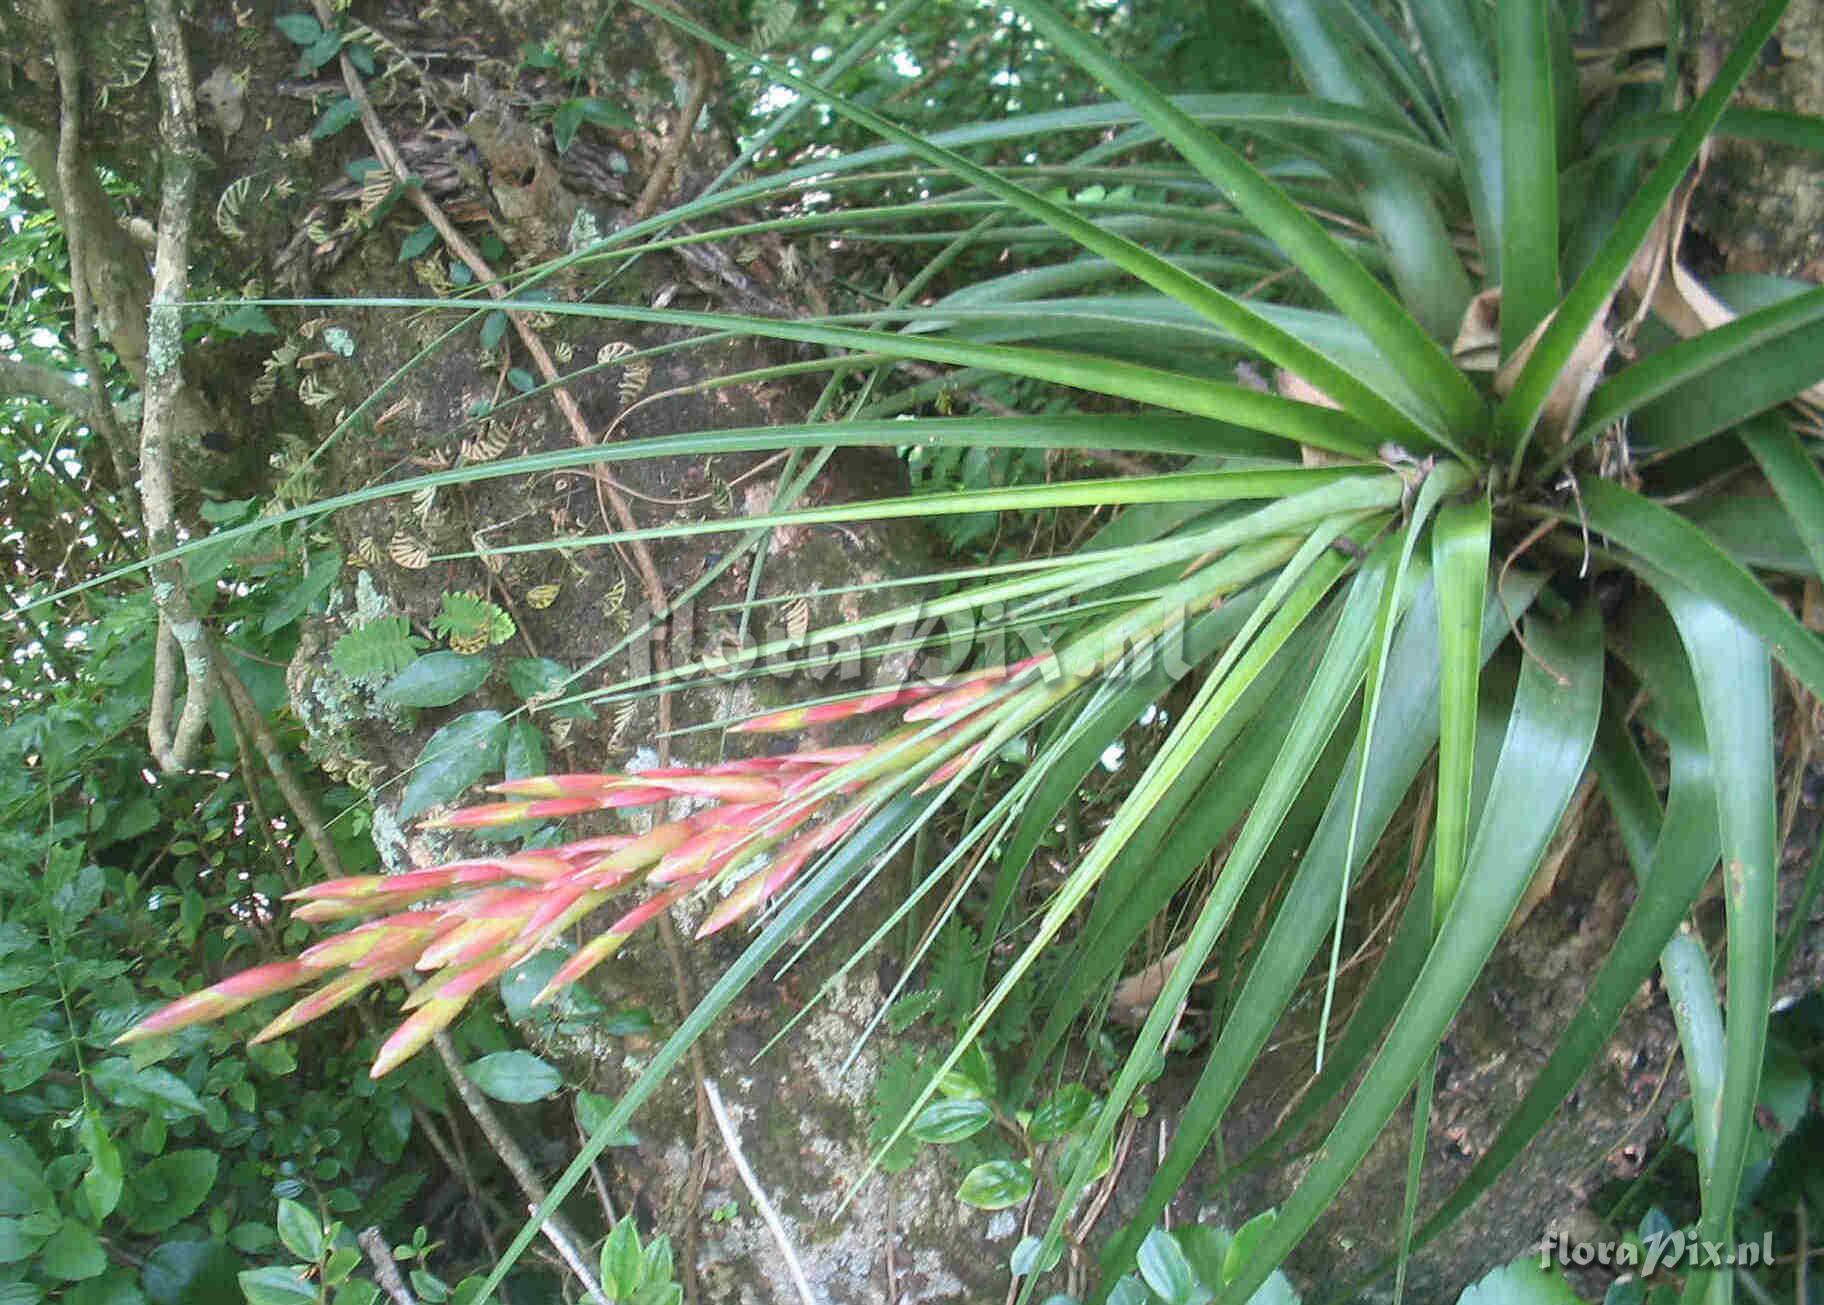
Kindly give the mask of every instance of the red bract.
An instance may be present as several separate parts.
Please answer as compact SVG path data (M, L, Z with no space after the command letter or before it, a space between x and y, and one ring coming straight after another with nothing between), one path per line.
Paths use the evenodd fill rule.
M139 1039L221 1017L258 999L309 984L317 985L259 1031L256 1042L292 1032L387 978L423 975L403 1005L409 1015L385 1041L371 1071L376 1078L407 1059L456 1018L474 994L621 894L644 886L651 891L568 957L534 1001L544 1002L612 956L643 924L695 891L723 881L731 887L711 908L697 933L704 938L754 912L787 887L813 857L838 843L880 805L894 775L912 775L989 693L1032 663L1022 663L945 681L759 717L739 729L761 731L903 707L905 719L933 723L897 731L873 744L808 749L788 754L626 774L562 774L506 781L489 790L509 800L462 808L424 822L433 828L482 828L614 808L693 802L700 808L641 832L601 835L532 851L467 859L403 873L340 878L293 891L294 917L315 922L362 918L365 922L308 947L297 959L256 967L171 1003L134 1026L121 1040ZM922 778L925 786L943 782L967 765L980 749L971 747Z

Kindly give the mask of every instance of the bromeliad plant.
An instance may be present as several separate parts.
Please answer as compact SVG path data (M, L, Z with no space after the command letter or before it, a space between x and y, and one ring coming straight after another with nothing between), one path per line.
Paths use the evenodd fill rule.
M1704 1240L1725 1241L1750 1142L1774 968L1777 847L1773 660L1802 694L1824 695L1824 642L1789 610L1796 583L1824 570L1824 493L1815 430L1789 408L1824 377L1824 290L1766 278L1701 285L1678 262L1678 227L1708 139L1719 130L1817 148L1819 123L1728 108L1784 6L1765 3L1710 80L1683 108L1677 49L1652 87L1634 73L1585 98L1569 37L1574 5L1413 0L1414 42L1388 30L1366 1L1273 0L1267 7L1312 94L1165 97L1039 0L1013 3L1038 37L1107 86L1115 101L920 137L754 57L650 0L636 4L884 139L883 147L731 189L620 232L570 259L608 267L673 244L768 230L828 230L862 241L876 223L947 247L881 314L803 322L539 299L539 311L785 339L839 351L839 371L909 359L1065 387L1136 405L1134 413L871 420L919 398L881 394L840 421L614 444L428 476L301 510L555 465L667 454L863 445L1082 448L1191 458L1178 471L808 509L789 503L811 474L796 462L773 514L643 530L657 537L830 521L1093 506L1125 509L1085 550L981 568L918 616L964 613L1048 644L1039 656L932 690L893 690L748 726L802 725L816 714L908 708L903 728L866 747L624 776L559 776L505 786L511 802L452 815L456 826L695 797L716 804L647 832L307 889L303 915L393 913L152 1016L148 1030L213 1015L281 987L328 980L267 1030L284 1031L393 973L431 971L376 1070L397 1062L493 976L617 894L644 884L651 895L573 956L554 984L604 959L639 922L689 892L732 887L704 928L720 927L778 895L772 917L554 1186L548 1212L744 983L842 892L855 893L945 802L1021 739L1031 757L880 929L876 941L953 871L982 881L980 932L1018 942L1004 970L979 961L983 999L946 1069L1050 953L1043 1023L1014 1095L1023 1096L1146 928L1215 853L1215 870L1032 1262L1050 1262L1070 1210L1199 976L1217 957L1230 994L1201 1079L1135 1223L1104 1254L1106 1292L1211 1137L1316 956L1329 950L1316 1077L1286 1137L1344 1101L1312 1161L1220 1299L1245 1302L1308 1232L1415 1089L1417 1170L1437 1050L1592 769L1642 887L1568 1030L1500 1138L1423 1228L1409 1198L1400 1250L1425 1242L1483 1193L1567 1096L1656 962L1675 1003L1697 1106ZM1108 744L1178 680L1196 688L1129 795L1033 918L1010 924L1036 848ZM1329 1001L1352 894L1390 830L1426 828L1418 886L1356 1012L1332 1038ZM931 194L918 205L824 210L675 237L671 226L766 198L835 193L910 158ZM1727 1022L1701 948L1680 927L1720 860L1727 913ZM941 271L980 247L1037 251L1035 264L920 301ZM1105 133L1074 160L1038 163L1039 145L1073 129ZM817 632L827 640L877 637L907 620L898 609ZM1643 729L1671 761L1663 804L1643 757ZM620 687L623 694L692 683L698 663ZM1113 179L1133 189L1081 203L1069 188ZM1264 940L1250 950L1230 924L1266 913ZM1692 1288L1724 1300L1732 1279L1714 1273ZM1011 164L961 151L1015 146Z

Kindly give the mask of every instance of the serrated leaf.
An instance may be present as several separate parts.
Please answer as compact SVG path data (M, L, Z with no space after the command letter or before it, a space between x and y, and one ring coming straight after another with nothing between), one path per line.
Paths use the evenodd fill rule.
M0 1265L17 1263L29 1260L36 1255L59 1225L55 1213L49 1213L47 1219L41 1224L30 1219L0 1217Z
M244 304L216 319L215 326L219 329L235 336L251 334L268 335L278 335L278 329L264 310L258 304Z
M401 243L396 261L403 263L417 258L429 250L437 240L437 232L431 224L426 222L409 234Z
M404 821L439 803L453 799L487 773L499 768L506 735L505 718L497 711L474 711L457 718L434 733L421 751L406 788L397 816Z
M215 1152L197 1147L167 1153L135 1170L129 1190L132 1197L132 1213L129 1221L136 1232L162 1233L194 1213L202 1204L215 1184L221 1159Z
M516 695L525 700L560 689L571 674L566 666L549 658L516 658L506 663L508 683Z
M538 1057L522 1050L489 1054L465 1066L464 1072L485 1094L499 1101L520 1104L543 1100L563 1087L562 1073Z
M267 610L261 619L261 633L270 635L316 609L335 582L340 572L342 561L340 552L332 548L311 553L308 560L306 574L289 587Z
M340 33L326 32L304 49L301 55L301 63L307 71L316 71L335 58L342 48L343 38Z
M118 1205L124 1183L124 1171L118 1148L108 1133L98 1112L92 1109L85 1111L77 1132L79 1141L90 1157L90 1163L83 1176L82 1188L93 1216L99 1220L106 1219Z
M477 689L486 681L492 665L486 657L435 650L418 658L385 685L377 696L381 702L395 706L413 708L431 708L449 705Z
M591 97L578 101L583 119L596 126L614 130L631 130L638 127L637 120L626 110L599 98Z
M1015 1276L1027 1276L1037 1273L1048 1272L1058 1264L1062 1256L1062 1245L1055 1246L1050 1254L1041 1263L1041 1253L1044 1243L1041 1237L1027 1235L1017 1244L1010 1258L1009 1265L1011 1273Z
M1270 1231L1276 1219L1276 1210L1266 1210L1252 1217L1234 1234L1224 1254L1222 1268L1222 1275L1224 1284L1235 1278Z
M270 1225L251 1221L237 1224L227 1233L229 1243L236 1249L250 1255L260 1255L272 1249L278 1242L276 1230Z
M340 636L331 647L331 663L349 680L357 682L372 681L397 674L417 658L424 641L411 632L408 620L402 616L378 617Z
M310 135L313 140L323 140L335 135L357 120L360 115L359 107L352 98L343 95L331 103L312 127Z
M592 1134L612 1113L615 1103L612 1099L602 1094L586 1091L578 1091L576 1098L576 1113L578 1122L585 1132ZM613 1147L630 1147L639 1145L638 1136L630 1129L620 1128L606 1145Z
M553 140L559 154L567 152L574 140L577 131L584 120L582 101L578 99L571 99L560 104L555 111L552 118Z
M203 1111L202 1103L184 1081L156 1065L135 1070L128 1058L115 1057L91 1067L90 1079L105 1098L117 1105L155 1110L162 1114L198 1115Z
M503 608L475 594L447 592L443 596L438 614L432 620L432 627L436 633L464 651L475 651L470 645L484 646L502 643L511 638L516 631L515 624Z
M1457 1305L1574 1305L1580 1299L1556 1270L1541 1267L1538 1256L1526 1256L1494 1270L1464 1291Z
M79 1281L99 1276L107 1267L107 1256L95 1233L88 1225L74 1218L66 1218L57 1231L40 1249L37 1264L44 1276L63 1281Z
M958 1199L974 1208L988 1210L1004 1209L1024 1201L1033 1189L1033 1178L1029 1163L1000 1160L978 1165L967 1174L957 1192Z

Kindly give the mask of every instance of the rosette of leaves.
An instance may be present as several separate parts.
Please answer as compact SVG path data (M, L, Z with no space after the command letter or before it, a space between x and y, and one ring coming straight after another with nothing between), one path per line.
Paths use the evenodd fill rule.
M1013 5L1042 40L1109 90L1109 101L918 136L646 0L635 3L883 140L877 149L806 164L629 226L568 260L611 264L679 240L833 228L859 244L875 226L944 248L884 309L838 322L538 301L540 311L791 340L841 353L935 364L1088 398L1073 412L880 420L935 396L879 387L842 422L607 444L565 460L861 445L1094 450L1152 462L1122 473L812 508L646 529L645 538L728 532L748 546L770 526L1095 508L1114 518L1077 549L946 576L937 600L811 633L891 652L909 614L968 613L980 633L1042 641L1056 656L994 682L931 750L879 777L868 818L820 857L552 1187L551 1209L729 1001L806 924L912 840L966 784L979 794L959 837L891 912L875 943L922 901L971 902L983 940L972 1008L948 1057L880 1146L894 1147L1012 995L1043 979L1043 1022L1006 1091L1022 1098L1156 916L1182 903L1172 962L1087 1134L1032 1263L1048 1263L1105 1146L1155 1063L1197 976L1219 960L1229 991L1201 1079L1133 1226L1106 1250L1102 1291L1119 1281L1314 965L1325 996L1318 1069L1293 1133L1340 1105L1299 1180L1216 1298L1248 1301L1312 1228L1412 1092L1419 1161L1438 1044L1518 908L1588 773L1620 829L1642 889L1591 978L1578 1013L1498 1139L1422 1228L1409 1201L1401 1245L1421 1245L1477 1198L1551 1117L1657 964L1678 1011L1697 1104L1702 1239L1725 1242L1751 1142L1776 957L1775 665L1808 698L1824 692L1824 641L1793 614L1801 585L1824 569L1824 475L1804 403L1824 372L1824 289L1768 278L1700 284L1678 261L1678 224L1705 142L1719 131L1818 149L1824 128L1811 119L1730 109L1730 99L1782 15L1780 0L1760 6L1701 88L1682 89L1694 51L1668 48L1655 86L1635 67L1581 95L1568 6L1415 1L1412 33L1391 32L1369 4L1275 0L1267 9L1310 89L1306 95L1165 96L1040 0ZM1037 849L1110 743L1175 684L1188 696L1122 802L1036 903L1020 900ZM1329 1004L1354 894L1415 828L1417 881L1356 1013L1332 1033ZM820 211L667 238L674 224L910 161L932 180L918 205ZM1727 1007L1682 922L1720 863L1727 920ZM549 455L461 469L437 483L549 468ZM727 669L694 663L607 692L629 694ZM1692 1291L1726 1300L1732 1278L1698 1272ZM1642 755L1662 749L1671 771L1662 796ZM1134 188L1078 199L1112 172ZM1017 271L964 256L1018 250ZM926 297L943 268L962 268L935 302ZM493 1280L526 1248L535 1225L521 1231ZM620 541L619 535L551 541L567 549Z

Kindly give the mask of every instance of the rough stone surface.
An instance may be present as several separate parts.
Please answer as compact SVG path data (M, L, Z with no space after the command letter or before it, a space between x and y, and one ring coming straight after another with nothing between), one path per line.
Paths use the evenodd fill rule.
M1824 162L1816 153L1755 143L1720 141L1694 207L1694 221L1723 255L1727 271L1795 276L1814 281L1824 280ZM1817 116L1824 115L1824 4L1817 0L1793 0L1747 81L1738 102L1749 106ZM1749 0L1700 0L1691 8L1694 30L1725 51L1759 6Z

